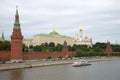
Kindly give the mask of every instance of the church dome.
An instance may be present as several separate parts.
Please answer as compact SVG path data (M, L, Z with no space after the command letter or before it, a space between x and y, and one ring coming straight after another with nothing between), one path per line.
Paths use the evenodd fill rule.
M58 32L50 32L51 36L52 35L60 34Z
M59 35L59 33L55 31L55 30L54 28L52 32L49 33L52 35Z
M84 31L83 30L81 26L80 28L80 32Z

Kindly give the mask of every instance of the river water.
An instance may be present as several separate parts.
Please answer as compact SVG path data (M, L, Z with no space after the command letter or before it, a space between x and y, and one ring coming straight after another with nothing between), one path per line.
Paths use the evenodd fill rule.
M116 61L112 61L96 62L92 62L92 65L88 66L80 67L72 67L71 64L63 65L50 66L42 67L30 68L24 69L20 69L4 71L0 71L0 80L120 80L120 60Z

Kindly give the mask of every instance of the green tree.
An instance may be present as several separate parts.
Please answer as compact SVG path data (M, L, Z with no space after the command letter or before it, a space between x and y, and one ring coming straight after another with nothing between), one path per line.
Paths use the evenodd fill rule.
M76 57L79 57L86 56L85 52L81 49L76 49Z
M23 45L23 50L24 52L28 52L28 48L24 43Z
M114 52L120 52L120 45L111 45L112 48Z
M57 52L62 51L63 45L59 44L57 44L55 49L56 49Z
M54 42L50 42L49 45L49 47L53 47L54 49L55 45Z
M0 50L10 50L10 48L11 46L9 41L5 41L5 42L0 41Z
M55 51L55 43L54 42L50 42L49 45L49 50L51 51Z
M36 45L38 46L34 46L33 49L35 52L39 52L43 50L42 49L41 45Z
M46 42L44 43L43 43L45 47L48 47L48 43Z
M104 50L106 49L106 43L102 43L98 42L94 45L93 44L93 48L99 47L100 48Z

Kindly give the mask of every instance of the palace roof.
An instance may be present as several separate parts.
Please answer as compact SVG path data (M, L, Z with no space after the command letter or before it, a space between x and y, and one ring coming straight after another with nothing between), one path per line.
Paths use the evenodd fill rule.
M54 37L57 36L55 37L67 38L73 38L68 36L67 36L59 34L59 33L54 30L48 34L41 33L39 34L33 35L36 36L41 36L50 37Z

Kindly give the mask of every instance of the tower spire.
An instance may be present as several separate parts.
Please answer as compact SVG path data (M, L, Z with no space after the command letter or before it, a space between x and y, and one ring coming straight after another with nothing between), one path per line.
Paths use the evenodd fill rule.
M80 28L79 34L80 36L80 41L82 41L83 34L83 30L81 26Z
M2 39L5 40L3 31L2 34Z
M20 28L19 17L18 10L18 6L16 6L16 10L15 19L14 28L18 28L19 29Z

